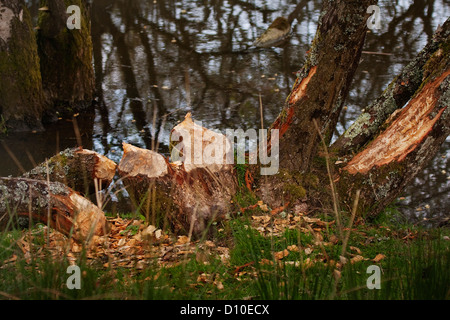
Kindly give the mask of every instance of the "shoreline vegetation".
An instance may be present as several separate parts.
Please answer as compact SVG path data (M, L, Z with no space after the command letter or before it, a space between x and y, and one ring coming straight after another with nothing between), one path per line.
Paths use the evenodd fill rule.
M134 213L122 214L106 214L112 230L109 235L95 237L90 245L86 246L42 224L26 229L3 232L0 236L0 299L58 299L114 299L189 300L295 300L362 299L403 300L430 299L445 300L450 298L450 231L447 227L425 229L401 220L401 214L391 206L373 222L357 216L352 223L350 215L342 216L342 231L338 230L335 218L332 214L310 216L300 212L271 210L261 201L251 205L256 199L245 189L235 199L236 212L233 218L212 225L201 239L193 240L186 236L176 236L168 230L161 230L145 221L144 217ZM66 269L72 265L78 266L81 273L80 289L69 289L67 283L70 276ZM369 289L369 266L378 266L380 271L380 289Z

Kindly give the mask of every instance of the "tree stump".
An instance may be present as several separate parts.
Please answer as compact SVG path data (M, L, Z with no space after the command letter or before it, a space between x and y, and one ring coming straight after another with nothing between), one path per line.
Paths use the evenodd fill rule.
M24 178L39 180L47 180L47 174L50 181L63 183L78 192L87 194L104 189L111 183L115 175L116 169L116 165L113 161L102 155L90 150L79 148L72 148L63 151L44 162L22 176Z
M154 222L161 222L161 218L170 223L175 231L199 237L214 222L225 218L230 211L231 200L236 190L236 182L233 165L226 162L230 144L225 136L194 124L189 113L183 122L176 126L172 131L171 139L179 143L172 147L172 160L177 160L171 163L163 156L153 151L139 148L126 143L123 144L124 154L118 166L118 171L135 205L143 211ZM201 148L202 155L199 154Z

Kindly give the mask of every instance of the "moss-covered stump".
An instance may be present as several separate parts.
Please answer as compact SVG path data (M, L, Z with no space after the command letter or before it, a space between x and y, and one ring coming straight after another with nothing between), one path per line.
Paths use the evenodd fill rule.
M37 39L43 86L46 97L54 106L53 111L57 111L64 115L72 115L74 111L82 109L91 105L95 88L92 60L92 44L89 6L85 0L41 0L38 21ZM80 28L69 29L67 25L72 14L66 12L67 8L72 5L79 6L81 15Z
M23 1L0 0L0 76L0 125L0 134L7 130L10 131L21 131L42 130L41 115L45 108L43 91L42 87L38 53L30 15Z
M16 226L20 226L24 220L27 226L30 220L46 224L66 235L80 241L88 241L95 235L102 235L107 233L109 229L107 221L103 212L96 206L88 200L82 197L74 191L61 183L19 178L0 178L0 229L4 229Z
M90 150L79 148L72 148L63 151L44 162L22 176L24 178L40 180L47 180L47 176L50 181L63 183L76 191L88 194L108 187L115 175L116 169L116 165L113 161L102 155Z

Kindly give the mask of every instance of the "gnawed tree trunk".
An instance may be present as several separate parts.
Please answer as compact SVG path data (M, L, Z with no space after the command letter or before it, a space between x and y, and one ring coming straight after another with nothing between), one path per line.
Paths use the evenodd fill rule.
M38 50L40 58L41 71L44 91L48 100L56 106L53 110L72 116L74 111L90 106L92 102L95 88L92 60L92 47L89 4L84 0L41 0L37 36ZM67 8L72 5L79 6L81 21L69 21L69 25L73 22L80 23L80 29L69 29L67 25L69 17L73 17L71 13L67 14Z
M400 194L419 172L423 170L436 153L450 132L450 20L446 21L443 31L446 35L436 51L429 57L424 67L424 76L419 88L406 106L392 115L384 126L388 127L376 136L372 136L370 143L351 159L342 169L338 186L343 197L348 196L357 189L362 189L361 198L362 202L361 211L369 215L374 216L380 212ZM423 72L420 67L416 72Z
M0 0L0 117L0 134L6 130L15 131L42 130L41 117L45 107L37 49L34 32L32 27L31 18L27 8L23 0Z
M93 235L102 235L107 233L109 229L108 224L103 212L91 202L61 183L19 178L0 178L0 228L3 229L13 226L21 225L21 221L25 221L27 227L29 219L47 224L64 234L80 241L89 241Z
M401 73L392 81L381 95L372 103L363 110L365 110L358 118L337 140L332 146L332 150L337 152L342 155L347 154L351 152L355 153L373 137L377 134L382 126L395 111L401 109L407 103L422 84L424 79L433 71L433 66L430 59L438 50L442 50L442 46L450 31L446 23L445 28L439 28L430 41L408 65L404 67Z
M280 173L274 176L259 180L259 193L265 202L275 208L289 201L299 210L339 211L343 208L350 212L355 195L359 189L360 199L358 212L374 217L399 195L405 187L428 164L450 132L449 105L450 58L449 49L450 24L448 20L436 33L431 41L389 86L381 96L368 108L348 131L333 144L329 154L322 146L322 142L328 145L355 70L358 64L365 33L367 16L362 18L369 4L352 1L325 1L323 14L308 58L282 112L271 128L280 129Z
M324 1L321 18L306 63L300 71L298 77L282 111L272 126L272 129L278 129L280 138L279 147L279 161L280 173L260 181L260 194L264 201L275 207L279 207L288 201L292 203L305 200L304 187L298 185L304 182L300 175L306 174L311 171L311 162L317 154L320 136L312 122L316 121L326 141L330 141L349 90L351 83L359 62L367 30L367 20L369 15L366 11L368 7L377 2L372 0L358 1L341 1Z
M230 146L226 137L201 127L193 122L189 114L183 122L175 127L172 131L172 141L180 141L175 147L171 154L180 156L179 160L171 163L161 155L152 151L135 147L125 143L123 157L118 167L118 171L132 199L145 215L157 223L159 218L167 219L176 232L180 232L191 235L200 236L213 221L223 219L230 211L231 201L236 189L236 183L233 165L226 163L227 152Z
M116 169L116 165L113 161L102 155L90 150L79 148L72 148L63 151L37 166L22 176L24 178L39 180L48 180L54 182L61 182L78 192L87 194L104 189L111 183L115 175Z

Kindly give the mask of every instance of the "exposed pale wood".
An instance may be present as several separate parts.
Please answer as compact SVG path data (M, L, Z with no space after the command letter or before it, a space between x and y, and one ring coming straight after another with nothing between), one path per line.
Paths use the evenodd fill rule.
M408 154L415 150L418 145L428 136L434 125L439 119L447 107L447 105L437 110L435 109L439 96L436 91L446 77L450 75L450 70L448 70L439 77L430 83L426 84L422 90L408 104L386 130L373 141L361 152L354 157L347 165L344 169L352 174L361 173L366 173L375 166L382 166L394 161L400 162L405 159ZM437 114L432 115L433 111Z
M84 193L91 193L95 191L95 179L100 189L107 187L113 180L116 170L116 165L113 161L98 153L90 150L79 148L72 148L63 151L44 162L22 176L24 178L40 180L47 180L47 173L50 181L63 183L75 190Z
M364 109L364 111L348 129L333 143L332 148L341 155L357 152L376 135L396 110L400 110L409 101L433 68L429 65L430 58L437 53L448 39L450 34L450 21L447 20L442 27L438 28L427 44L410 63L405 66L399 75L395 77L380 96Z
M25 223L28 225L30 217L32 221L48 224L53 228L68 236L80 241L87 241L94 235L103 235L109 231L108 223L102 210L92 203L68 187L61 183L21 178L0 178L0 227L3 229Z
M196 159L191 151L196 147L214 149L214 143L223 143L226 138L222 135L196 125L188 115L184 121L173 129L172 135L183 135L184 140L173 147L182 154L181 160L171 163L158 153L123 143L124 151L123 157L118 167L118 171L123 180L126 187L138 207L145 208L145 201L149 201L147 208L157 208L157 214L171 223L175 231L200 236L213 221L223 219L229 211L232 198L236 190L236 183L232 164L226 164L226 150L222 148L223 154L217 155L217 159L223 159L222 164L203 158L202 161ZM186 144L188 135L194 138ZM186 156L190 154L190 159Z

